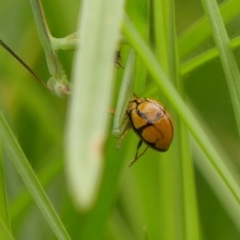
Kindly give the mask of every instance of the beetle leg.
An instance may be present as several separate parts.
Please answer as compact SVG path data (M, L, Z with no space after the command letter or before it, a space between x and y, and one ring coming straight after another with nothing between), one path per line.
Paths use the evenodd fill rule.
M123 127L124 131L123 129L123 132L120 137L117 144L116 149L119 150L122 142L124 138L127 134L131 127L130 126L129 121L125 121Z
M134 160L130 163L129 167L131 167L133 164L134 163L147 151L148 147L149 146L146 147L142 153L138 155L138 151L141 146L143 141L141 140L138 142L136 154Z
M121 67L123 70L124 68L121 62L122 58L121 57L121 50L120 49L116 51L116 54L115 57L116 55L115 64L116 67Z

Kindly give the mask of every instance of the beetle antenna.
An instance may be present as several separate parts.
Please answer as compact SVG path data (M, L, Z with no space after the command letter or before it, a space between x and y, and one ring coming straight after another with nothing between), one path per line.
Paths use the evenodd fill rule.
M135 98L139 98L138 97L133 91L133 95Z
M8 46L0 39L0 45L5 49L19 62L38 80L43 86L49 90L49 89L45 82L30 68L16 53Z
M134 160L130 163L129 167L131 167L143 154L147 151L148 147L149 146L146 147L142 153L138 155L138 151L141 146L143 141L141 140L140 140L137 146L137 150Z

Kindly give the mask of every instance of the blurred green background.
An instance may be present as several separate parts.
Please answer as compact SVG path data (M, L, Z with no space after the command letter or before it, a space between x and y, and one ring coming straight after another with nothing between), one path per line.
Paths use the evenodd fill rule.
M118 140L111 135L111 126L109 126L109 134L105 148L106 168L99 199L95 208L89 213L80 213L74 208L68 193L63 169L64 161L64 146L63 141L65 128L66 110L68 98L61 99L49 93L4 49L0 47L0 108L16 136L29 161L36 173L40 175L48 195L61 218L72 239L182 239L180 235L170 236L166 238L161 235L161 215L157 207L162 198L157 191L161 180L157 158L161 161L161 154L150 149L130 170L127 166L134 156L138 140L132 130L124 140L120 151L114 150ZM183 76L184 88L188 105L192 108L197 118L203 125L221 155L226 157L228 166L239 176L240 170L240 152L239 141L229 93L225 78L219 58L216 58ZM38 37L29 1L5 0L0 0L0 38L5 42L43 79L48 79L49 75L44 56ZM54 235L42 216L40 212L27 193L22 181L7 155L4 154L4 166L12 227L13 234L16 239L54 239ZM202 239L235 240L240 239L240 221L234 220L214 189L209 182L210 176L206 177L199 168L195 167L196 188L200 227ZM63 37L75 31L77 24L80 1L70 0L48 1L44 0L42 2L48 23L53 36L58 37ZM204 11L200 0L176 0L175 4L176 18L176 30L179 37L187 28L204 15ZM143 26L146 18L146 1L138 1L128 0L126 8L129 16L135 19L139 19L138 29ZM70 80L74 52L58 52ZM181 58L181 63L214 46L213 39L207 39L203 44L188 55ZM229 37L233 38L240 35L240 13L227 26ZM118 90L120 86L123 69L118 68L115 83L115 90L113 107L116 103ZM125 65L128 48L123 46L122 59L122 64ZM192 148L192 159L204 157ZM240 52L238 47L234 52L237 62L240 63ZM147 77L147 86L152 84L151 78ZM144 95L145 89L141 88L140 94L146 97L151 97ZM171 176L174 172L173 168L168 170ZM171 211L168 218L175 219ZM159 101L165 101L158 96ZM171 108L166 101L167 108Z

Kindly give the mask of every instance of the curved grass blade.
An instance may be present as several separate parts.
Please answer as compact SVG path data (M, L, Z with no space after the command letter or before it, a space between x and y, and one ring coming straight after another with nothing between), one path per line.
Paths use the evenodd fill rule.
M214 59L214 58L219 57L219 52L217 48L215 47L200 54L191 59L190 59L182 64L181 67L181 75L183 76L191 72ZM234 50L240 47L240 37L238 37L233 39L232 39L230 43L231 49Z
M178 48L179 48L179 52L181 59L183 59L189 54L201 45L206 39L210 38L211 34L211 27L209 22L206 16L205 16L201 18L201 19L197 21L192 25L185 31L182 34L179 39ZM230 1L226 1L220 6L220 10L222 14L223 18L223 19L226 24L236 17L240 12L240 1L238 0L234 0Z
M27 189L23 189L11 203L9 207L9 214L12 222L13 223L11 224L16 226L16 222L21 222L22 220L22 215L31 204L33 200L28 190ZM63 160L58 158L56 158L53 162L52 159L52 155L50 159L49 157L49 162L38 174L37 172L37 176L42 186L45 188L48 186L62 173L63 169Z
M1 186L0 187L0 219L2 223L3 224L10 230L11 230L11 226L9 216L8 210L7 195L6 190L5 179L3 163L2 146L1 139L0 141L0 182ZM1 237L1 233L0 235Z
M230 46L230 41L226 31L216 0L202 0L205 10L211 24L214 39L218 48L220 57L225 74L233 106L233 108L237 125L238 134L240 138L240 83L239 78L240 80L240 75L237 64L234 57L232 50Z
M10 233L8 228L4 224L1 220L0 218L0 233L1 239L8 240L14 240L14 238L11 233Z
M28 189L43 215L57 237L59 239L65 240L69 240L70 238L64 227L47 196L39 182L34 172L24 154L15 137L7 123L2 113L0 113L0 133L3 144L6 149L9 156L16 168L23 180Z
M209 182L209 186L212 188L219 200L225 208L232 221L235 225L238 230L239 232L240 230L240 217L239 219L240 211L239 204L233 196L233 195L229 194L229 190L223 181L223 180L216 172L209 162L206 156L196 143L194 140L192 142L194 159L196 164L198 168L201 172L205 179ZM224 160L228 160L227 158Z

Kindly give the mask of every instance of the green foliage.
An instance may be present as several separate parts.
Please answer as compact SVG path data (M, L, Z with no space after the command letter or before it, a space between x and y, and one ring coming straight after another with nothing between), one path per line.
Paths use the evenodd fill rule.
M135 155L138 139L131 130L124 140L119 151L115 149L118 141L112 134L112 116L107 131L107 138L104 147L104 165L102 178L96 193L96 202L91 210L83 212L75 207L73 196L69 193L68 176L65 172L65 149L66 120L69 116L69 98L60 99L50 93L42 86L13 58L4 49L0 48L0 104L1 118L0 131L2 147L1 152L3 163L0 172L1 189L0 235L8 239L61 239L67 239L69 234L71 239L128 239L158 239L169 240L178 239L187 240L198 239L237 240L240 236L239 175L240 171L239 122L237 104L238 100L238 63L240 59L239 45L240 27L240 0L225 1L220 7L221 16L216 8L214 0L190 1L164 1L128 0L125 4L126 17L123 23L122 65L125 66L128 53L131 47L135 49L137 60L136 64L137 68L134 91L139 97L152 97L162 102L171 113L174 120L175 132L174 140L168 152L160 153L150 149L131 168L127 167ZM41 78L46 80L50 77L45 58L37 33L29 2L25 1L3 1L0 6L0 38L10 46ZM78 11L82 4L74 0L57 2L41 0L51 33L55 37L64 37L77 30ZM73 52L59 51L59 57L69 79L72 79ZM124 69L117 68L112 91L112 107L116 106ZM98 108L98 101L91 102L86 100L84 104L90 112ZM95 87L102 85L101 79L94 79ZM78 144L83 144L87 136L82 135ZM58 213L61 223L55 214L54 209ZM104 60L95 55L98 61ZM84 114L81 119L88 120ZM46 191L48 199L42 190Z

